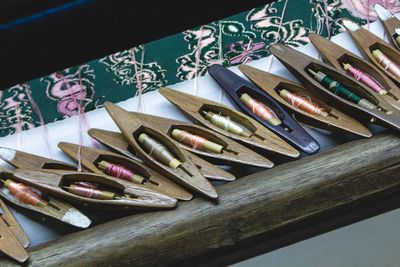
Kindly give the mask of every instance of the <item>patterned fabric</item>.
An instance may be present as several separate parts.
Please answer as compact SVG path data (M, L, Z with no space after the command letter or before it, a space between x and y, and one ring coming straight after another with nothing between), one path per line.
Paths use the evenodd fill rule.
M311 31L325 36L334 35L342 31L341 20L346 17L360 24L365 24L368 18L372 20L376 18L373 8L374 4L381 3L394 13L400 11L400 0L304 0L288 1L286 11L281 22L285 0L279 0L273 3L218 21L131 49L91 61L79 67L73 67L29 82L33 98L40 108L46 123L56 121L78 114L80 104L85 112L101 107L105 101L118 102L132 97L137 94L139 88L144 93L166 85L188 80L205 74L209 65L217 63L229 66L240 64L269 55L268 46L276 41L282 42L294 47L307 44L309 40L307 36ZM12 87L0 94L0 136L5 136L40 125L38 116L34 112L26 92L27 84ZM329 16L325 18L326 11ZM366 3L370 4L369 10Z

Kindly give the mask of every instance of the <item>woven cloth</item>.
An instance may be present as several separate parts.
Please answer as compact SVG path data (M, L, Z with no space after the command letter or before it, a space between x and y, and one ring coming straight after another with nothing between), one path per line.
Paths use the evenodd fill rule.
M331 37L344 29L340 26L343 18L348 18L360 24L366 24L368 19L372 21L377 19L372 7L377 3L382 4L393 13L400 12L400 1L396 0L325 0L304 0L288 1L283 15L286 0L281 0L218 21L165 38L94 60L80 66L68 68L63 71L33 80L26 84L16 85L3 92L0 104L0 136L5 136L28 129L36 127L41 124L34 105L32 105L32 98L38 105L46 124L79 114L79 104L85 112L101 107L105 101L118 102L136 96L139 87L143 93L155 90L162 86L192 79L205 74L209 65L217 63L229 66L240 64L269 55L268 46L277 41L295 47L309 43L308 34L312 32ZM30 88L31 101L27 92Z

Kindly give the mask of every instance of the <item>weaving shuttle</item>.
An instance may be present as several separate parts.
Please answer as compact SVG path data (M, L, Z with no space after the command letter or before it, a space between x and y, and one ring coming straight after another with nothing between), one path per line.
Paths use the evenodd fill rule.
M77 161L78 159L78 151L80 150L81 163L83 167L91 172L101 175L105 175L104 171L99 168L99 163L103 161L114 164L118 164L127 168L128 168L138 174L138 177L144 177L143 181L136 179L131 182L141 185L144 189L145 188L155 191L180 200L188 200L192 199L192 195L180 186L167 179L143 164L139 162L118 154L111 152L94 148L83 146L80 148L79 145L64 142L60 142L58 146L61 150L73 159ZM105 173L111 176L113 175Z
M363 84L332 67L298 51L281 44L274 44L270 49L273 55L277 57L303 84L305 88L311 92L318 92L325 95L329 101L331 101L333 106L341 111L356 117L359 121L376 123L396 130L400 130L400 112L387 102L379 95L373 95ZM325 87L312 76L311 72L323 73L336 81L336 84L344 86L362 98L373 104L376 108L370 109L355 103L336 94Z
M25 249L29 246L30 242L23 230L14 217L8 209L4 202L0 198L0 251L20 263L23 263L28 260L29 256Z
M344 71L343 64L349 64L359 70L368 75L378 83L386 92L385 94L381 94L378 92L373 90L367 85L365 86L373 96L379 95L391 105L400 111L400 90L398 86L377 67L373 64L364 60L353 53L338 45L316 34L310 34L309 37L313 44L321 54L325 61L339 70Z
M67 163L44 157L39 156L32 154L20 151L13 149L2 147L0 147L0 158L9 164L16 168L33 170L46 169L51 169L66 170L73 171L77 169L77 166Z
M195 149L192 145L183 143L176 139L180 147L200 156L204 156L211 160L218 161L216 162L222 161L228 164L238 163L253 166L267 168L273 167L273 162L240 144L222 135L201 126L162 117L154 116L146 114L134 112L130 113L138 118L135 120L144 120L154 125L154 127L172 137L172 132L177 129L200 136L212 141L217 144L221 144L223 148L221 153L215 153L205 150Z
M130 113L114 104L107 102L105 105L106 109L111 117L120 129L132 148L141 159L149 166L161 174L166 176L176 182L190 189L210 198L215 199L219 197L211 183L202 175L197 167L182 149L167 135L153 128L151 124L145 121L135 121L135 117ZM156 156L165 156L168 152L172 159L180 165L175 167L170 164L169 167ZM149 150L145 143L141 142L143 136L147 137L144 141L159 142L154 148Z
M89 135L96 140L111 150L139 162L143 162L136 154L126 140L122 133L115 132L99 129L90 129L88 132ZM204 176L209 179L223 181L231 181L235 180L235 176L219 168L205 160L202 159L187 151L183 150L182 152L186 154L192 161Z
M295 158L300 155L298 151L275 134L253 119L225 105L203 98L166 88L161 88L159 92L178 108L198 123L216 132L226 136L236 141L246 144L246 146L254 147ZM238 121L252 132L252 136L246 137L231 133L218 127L205 118L203 111L211 111L218 115L221 114L228 117L232 120Z
M53 218L76 227L81 228L86 228L90 226L91 220L82 213L77 209L71 205L57 198L50 195L39 189L36 185L32 184L28 185L23 181L19 181L14 177L14 173L20 172L18 169L14 171L4 170L3 169L0 176L2 180L0 190L0 196L15 205ZM7 180L16 183L22 183L24 186L28 186L40 190L42 194L41 197L44 200L49 204L45 206L33 205L25 202L14 195L10 191L3 182ZM22 172L29 173L34 173L37 171L31 170L21 170Z
M20 182L33 187L49 195L86 207L117 210L120 209L130 209L139 210L172 208L176 206L177 200L168 196L162 194L145 188L143 186L124 181L120 179L108 176L95 174L72 171L54 170L25 170L17 169L10 175L10 179L16 182ZM92 198L89 196L85 197L71 193L66 188L79 183L84 183L96 185L96 190L101 190L105 192L111 192L119 197L108 200L103 200ZM86 189L90 189L88 186Z
M365 137L371 137L372 133L367 128L357 121L328 104L329 102L325 96L317 92L312 92L300 85L279 76L269 73L260 70L246 65L240 65L239 69L251 80L283 106L294 111L296 115L296 118L305 123L316 127L331 130L338 130L344 132L348 132ZM309 113L296 106L291 104L283 98L282 98L278 92L283 89L285 89L298 95L305 96L328 113L327 117Z
M386 56L390 58L391 61L399 66L400 66L400 52L380 38L376 35L369 31L348 20L344 20L343 23L346 28L353 39L372 63L380 69L384 73L389 77L400 87L400 76L396 76L380 63L380 61L374 55L374 51L378 50Z
M377 3L374 7L374 8L379 18L383 24L386 31L390 38L389 38L393 45L400 51L400 20L393 15L386 9L382 6L378 4Z
M214 78L233 101L242 111L276 134L280 137L288 142L296 148L301 150L308 154L314 154L319 150L320 146L314 138L285 110L273 99L261 89L250 82L237 75L231 71L219 65L211 65L208 70L209 74ZM255 109L261 105L266 105L260 107L271 111L265 110L263 111L266 112L271 113L272 117L270 120L261 113L257 113ZM258 102L257 106L253 106L248 101Z

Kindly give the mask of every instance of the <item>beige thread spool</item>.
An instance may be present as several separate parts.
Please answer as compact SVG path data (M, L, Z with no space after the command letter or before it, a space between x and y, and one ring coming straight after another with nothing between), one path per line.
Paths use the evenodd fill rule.
M140 134L138 139L140 143L144 146L145 150L151 155L164 164L172 168L173 169L177 169L182 163L182 162L175 158L172 153L170 153L166 147L144 133Z
M250 137L254 134L253 133L249 131L249 130L237 123L233 121L228 117L223 117L225 116L218 115L210 111L206 112L204 112L205 116L205 118L211 122L211 123L219 128L227 131L234 134L245 137Z

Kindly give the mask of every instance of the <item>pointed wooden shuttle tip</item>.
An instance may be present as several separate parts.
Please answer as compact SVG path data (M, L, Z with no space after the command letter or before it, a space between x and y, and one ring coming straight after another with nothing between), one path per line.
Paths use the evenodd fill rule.
M308 37L311 38L317 38L321 36L315 33L309 33Z
M158 197L162 203L163 205L161 206L168 208L173 208L177 206L178 200L175 198L170 197L160 193L158 193L159 197Z
M259 74L263 73L263 71L254 67L253 67L246 65L242 64L238 67L241 72L247 76L253 77L254 76L257 74Z
M325 38L317 34L313 33L312 33L308 35L309 38L312 43L317 42L322 40L326 40Z
M285 150L282 149L282 151L278 151L278 149L276 149L276 152L287 156L293 158L298 158L300 156L300 152L291 146L289 145L288 144L286 148L285 146ZM315 150L315 146L313 144L308 150Z
M277 43L272 45L271 44L270 49L271 53L275 54L276 53L281 53L285 52L286 49L287 51L287 46L283 44L279 43Z
M347 30L352 31L357 31L359 28L360 30L360 26L354 22L348 19L344 19L343 22L343 24Z
M161 87L159 91L161 95L162 95L167 98L174 95L177 91L174 90L166 87Z
M76 227L83 228L83 229L88 228L91 224L92 223L90 219L83 214L81 212L74 208L70 208L64 215L61 220Z
M373 136L372 132L367 129L365 130L363 129L358 132L356 133L362 136L367 138L371 138Z
M91 127L88 131L88 135L90 136L95 135L98 133L98 129L92 128Z
M129 113L129 112L122 108L117 105L110 102L106 102L105 105L105 107L107 111L110 116L119 127L120 125L118 124L121 124Z
M379 18L383 21L387 20L394 17L389 11L379 4L375 4L374 8Z
M212 199L218 199L219 195L218 197L218 194L213 186L211 184L210 188L207 188L209 189L203 191L202 193L206 196Z
M5 161L12 161L14 158L16 154L16 150L11 149L3 147L0 147L0 158L4 160Z
M104 106L105 106L106 109L109 114L113 113L117 113L115 112L123 110L122 108L115 104L110 102L105 102Z
M66 148L71 146L72 145L66 142L59 142L57 146L62 150L65 150Z

